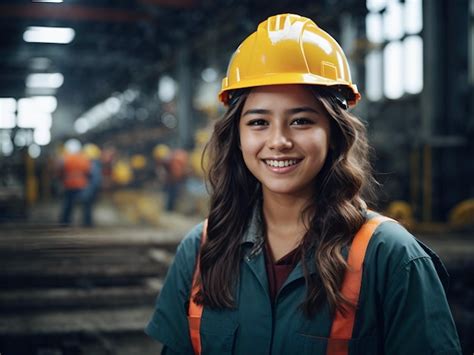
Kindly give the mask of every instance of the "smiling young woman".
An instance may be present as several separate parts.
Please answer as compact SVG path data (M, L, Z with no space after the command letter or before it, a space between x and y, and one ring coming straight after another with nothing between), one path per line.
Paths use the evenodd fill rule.
M146 332L164 345L163 354L177 354L460 354L459 342L443 287L446 273L438 257L397 223L367 209L374 182L368 160L369 149L364 124L347 110L361 99L356 87L352 84L346 59L337 42L308 18L284 13L267 19L241 44L231 60L219 98L229 108L222 119L217 122L206 152L209 159L208 181L211 188L209 219L195 227L181 243L167 276Z

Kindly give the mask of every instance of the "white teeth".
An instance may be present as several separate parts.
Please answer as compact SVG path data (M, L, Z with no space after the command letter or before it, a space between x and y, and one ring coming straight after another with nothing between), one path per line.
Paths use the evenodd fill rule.
M270 166L273 167L279 167L277 168L287 167L293 165L297 163L297 160L265 160L265 163Z

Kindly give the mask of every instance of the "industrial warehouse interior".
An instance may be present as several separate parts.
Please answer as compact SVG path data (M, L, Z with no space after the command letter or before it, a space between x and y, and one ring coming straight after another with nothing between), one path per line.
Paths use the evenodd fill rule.
M196 225L208 216L210 199L205 179L207 160L203 152L216 124L227 110L217 97L231 57L239 44L269 16L292 12L312 19L337 40L347 57L353 79L363 99L351 110L367 128L378 198L370 207L394 219L439 255L451 277L447 297L464 354L474 354L474 107L474 0L260 0L3 0L0 7L0 355L158 354L163 347L144 333L180 241ZM87 169L87 182L67 181L67 156L72 156Z

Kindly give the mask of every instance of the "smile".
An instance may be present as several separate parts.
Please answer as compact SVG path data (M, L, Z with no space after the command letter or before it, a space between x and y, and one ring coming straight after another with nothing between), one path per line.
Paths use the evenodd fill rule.
M271 167L280 168L291 166L296 164L300 161L299 160L293 159L289 160L264 160L265 164Z

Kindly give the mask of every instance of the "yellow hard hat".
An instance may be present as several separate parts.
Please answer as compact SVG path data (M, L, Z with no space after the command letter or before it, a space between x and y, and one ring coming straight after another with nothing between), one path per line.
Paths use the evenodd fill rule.
M170 148L167 145L163 144L159 144L155 146L153 150L153 157L158 160L168 158L171 152Z
M147 161L146 162L146 157L140 154L136 154L131 157L130 163L133 169L138 170L139 170L143 169L146 165Z
M220 101L227 105L229 101L229 91L237 89L259 86L285 84L299 84L318 85L335 88L345 98L350 106L354 106L361 98L356 86L352 82L349 68L345 54L334 38L320 28L310 19L295 14L282 14L270 17L258 26L257 31L253 33L243 41L234 53L228 66L227 75L222 82L222 87L219 97Z
M101 155L101 151L99 147L96 145L91 143L87 143L89 144L84 145L83 150L84 154L90 159L95 160L95 159L99 159Z

